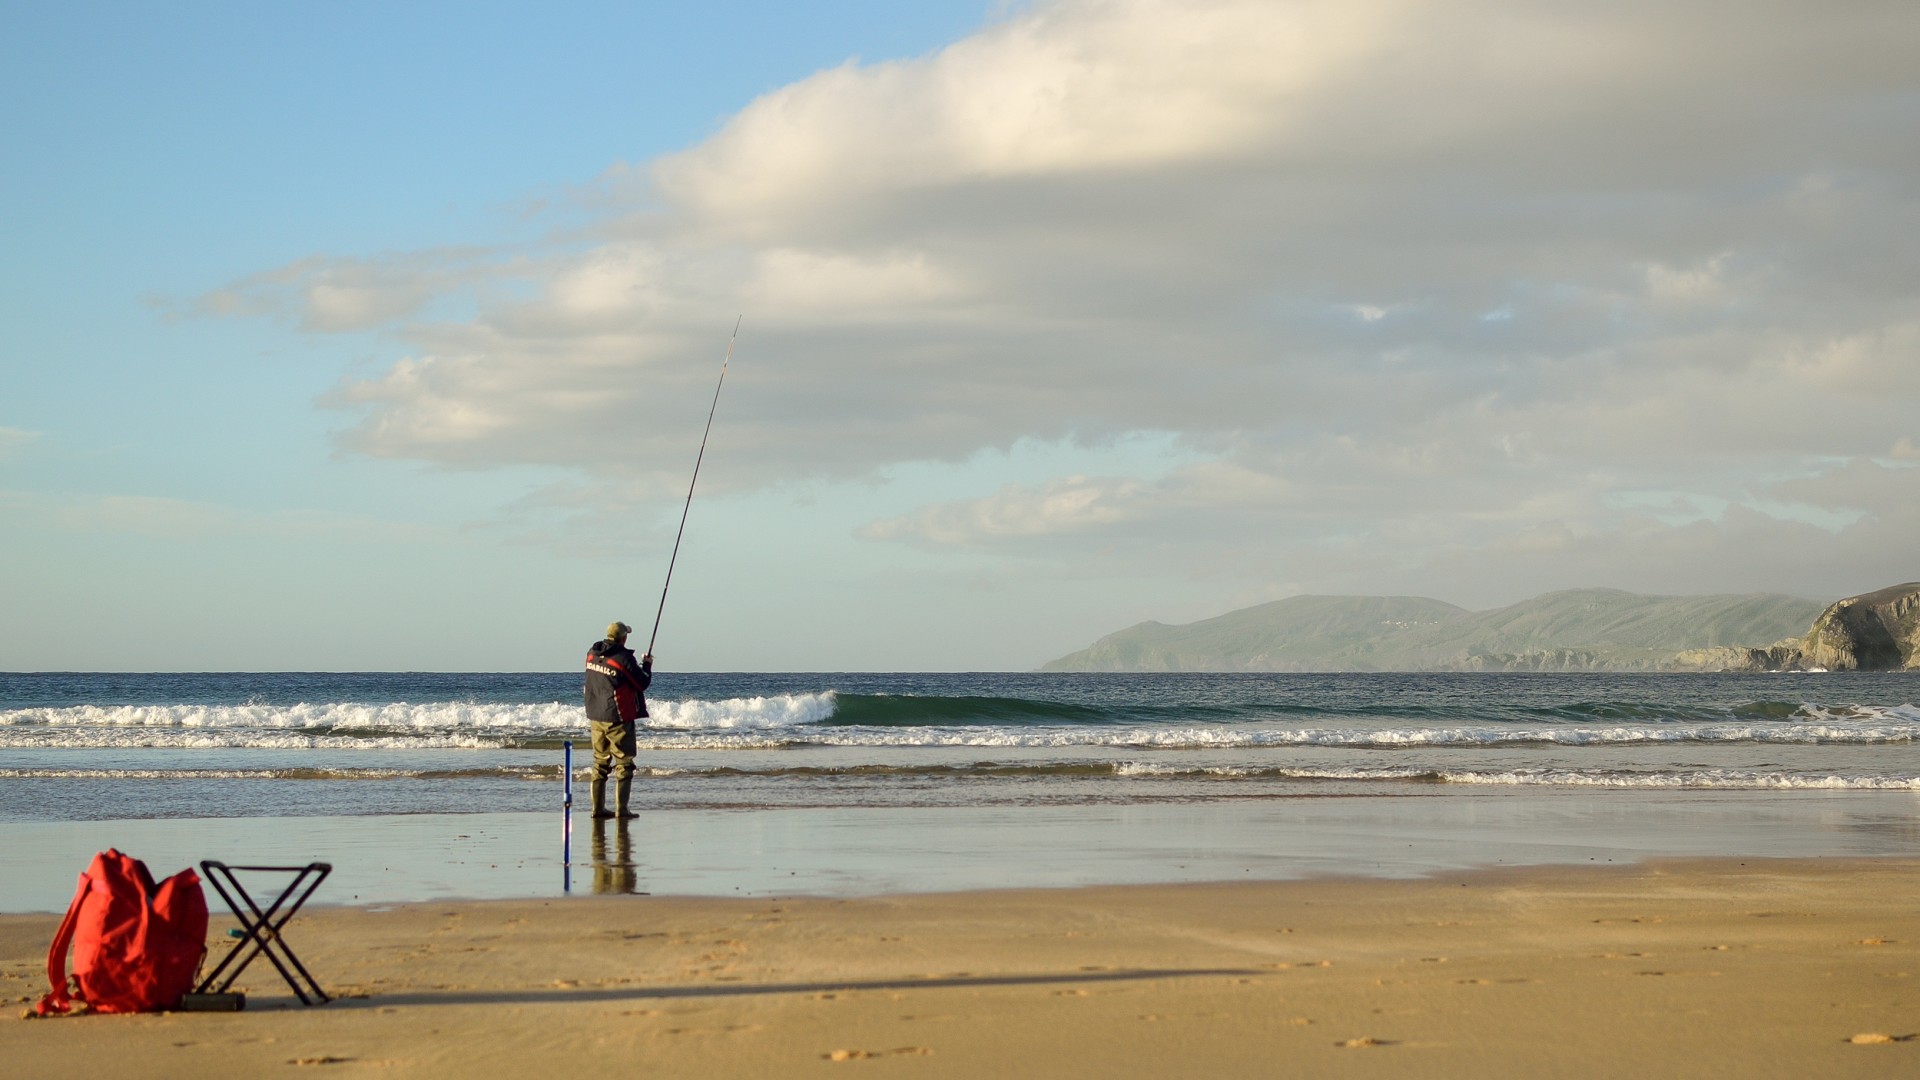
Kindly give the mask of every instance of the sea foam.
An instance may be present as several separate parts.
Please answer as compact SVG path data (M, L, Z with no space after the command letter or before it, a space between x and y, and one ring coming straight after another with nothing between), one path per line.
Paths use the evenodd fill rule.
M571 703L512 704L453 701L424 703L305 703L290 705L147 705L43 707L0 711L0 748L337 749L479 748L517 745L529 740L585 736L586 723L581 706ZM783 729L817 722L833 715L836 696L827 692L730 699L652 702L643 731L720 732Z

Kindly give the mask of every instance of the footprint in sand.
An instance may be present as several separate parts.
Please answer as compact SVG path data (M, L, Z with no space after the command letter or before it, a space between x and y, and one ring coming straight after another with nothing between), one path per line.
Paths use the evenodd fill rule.
M892 1056L930 1056L933 1050L925 1047L911 1046L885 1050L835 1049L822 1055L823 1059L835 1062L871 1059Z

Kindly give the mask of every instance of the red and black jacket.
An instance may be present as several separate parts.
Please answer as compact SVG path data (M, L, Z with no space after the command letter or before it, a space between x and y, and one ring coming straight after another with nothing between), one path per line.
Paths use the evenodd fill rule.
M591 646L585 660L584 692L585 708L589 720L611 722L632 721L649 716L643 695L651 680L651 662L641 662L632 650L610 639L602 639Z

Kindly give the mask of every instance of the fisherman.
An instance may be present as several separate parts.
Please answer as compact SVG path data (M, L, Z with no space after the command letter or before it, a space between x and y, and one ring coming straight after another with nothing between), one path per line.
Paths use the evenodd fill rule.
M636 747L635 722L648 716L644 694L651 681L653 654L637 658L625 643L633 628L618 620L607 627L606 638L591 645L585 661L584 692L585 708L590 724L594 763L591 791L593 819L632 818L629 802ZM606 784L610 773L615 777L615 811L609 812L606 806Z

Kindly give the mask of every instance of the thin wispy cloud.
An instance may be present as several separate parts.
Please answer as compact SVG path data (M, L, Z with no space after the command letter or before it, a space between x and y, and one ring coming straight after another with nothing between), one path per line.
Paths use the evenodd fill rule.
M458 539L451 531L427 526L396 523L359 515L313 510L258 511L215 502L140 495L61 495L0 489L0 508L17 518L67 535L128 537L174 540L237 539L271 542L313 538L360 543L447 543Z
M13 456L40 438L42 433L35 431L17 428L0 426L0 461L4 461Z

